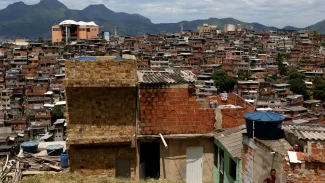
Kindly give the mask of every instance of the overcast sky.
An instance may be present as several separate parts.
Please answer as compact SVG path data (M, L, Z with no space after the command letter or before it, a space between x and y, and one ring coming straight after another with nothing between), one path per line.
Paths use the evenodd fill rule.
M117 12L138 13L151 19L152 22L157 23L165 23L178 22L184 20L206 19L211 17L222 18L231 17L246 22L256 22L264 24L264 25L281 27L289 25L299 27L305 27L325 19L325 0L59 0L71 9L82 9L86 7L90 4L103 4L110 9ZM9 4L20 0L0 0L0 9L4 8ZM39 0L21 0L27 4L34 4L39 2Z

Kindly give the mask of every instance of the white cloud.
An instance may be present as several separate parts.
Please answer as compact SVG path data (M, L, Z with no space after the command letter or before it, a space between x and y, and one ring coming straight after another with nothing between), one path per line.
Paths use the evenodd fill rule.
M320 21L322 21L325 17L321 15L324 14L325 5L324 0L250 0L196 0L78 0L78 4L75 0L59 0L71 9L82 9L86 7L90 4L104 4L110 9L117 12L138 13L150 18L154 23L163 22L176 22L184 20L188 20L203 19L212 17L221 18L232 17L247 22L258 22L262 24L282 27L288 25L300 27L305 27ZM4 8L9 4L18 0L0 0L0 8ZM22 0L27 4L33 4L40 1L38 0Z

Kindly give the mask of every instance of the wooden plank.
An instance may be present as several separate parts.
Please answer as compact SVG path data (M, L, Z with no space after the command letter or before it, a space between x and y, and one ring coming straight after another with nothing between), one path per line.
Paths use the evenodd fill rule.
M63 169L61 167L55 166L48 163L44 163L44 165L49 166L49 167L58 171L61 171Z
M54 171L26 171L22 172L23 177L24 176L31 175L35 175L49 173L58 173Z
M54 171L23 171L22 174L22 176L36 175L48 173L58 173ZM11 172L6 175L8 176L14 176L15 172Z

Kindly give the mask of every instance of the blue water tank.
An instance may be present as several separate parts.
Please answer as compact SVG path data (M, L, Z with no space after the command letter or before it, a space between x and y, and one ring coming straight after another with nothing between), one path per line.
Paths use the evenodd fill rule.
M56 144L54 145L48 145L46 148L47 152L49 156L60 156L63 152L64 146L60 144Z
M283 138L284 134L281 128L282 128L282 124L285 117L282 115L276 113L268 112L252 112L244 114L244 118L246 119L246 124L247 134L249 137L253 137L253 122L255 127L254 133L254 137L255 137L262 140L277 140Z
M39 143L34 141L30 141L26 142L23 142L21 145L22 148L24 152L31 153L38 153L38 147Z
M68 154L65 152L61 154L60 159L60 163L62 168L68 168Z

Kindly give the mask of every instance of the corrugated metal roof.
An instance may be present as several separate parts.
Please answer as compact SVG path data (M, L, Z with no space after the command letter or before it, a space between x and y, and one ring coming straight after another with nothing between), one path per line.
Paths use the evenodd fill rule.
M57 119L56 122L53 123L54 125L59 124L61 124L65 122L65 119Z
M215 133L215 139L219 141L226 149L233 158L241 158L242 146L242 134L245 133L246 133L246 129L244 125L231 129L227 130L217 133Z
M292 111L300 111L309 110L307 108L300 106L295 106L291 107L286 107L285 109Z
M84 56L82 57L73 58L72 60L89 61L95 61L100 60L98 58L86 56Z
M191 71L185 70L168 70L164 71L137 71L139 83L145 83L149 84L158 83L166 83L170 84L175 83L190 83L195 81L194 75Z
M297 137L298 139L307 140L325 140L325 125L309 125L305 124L301 125L300 124L295 125L292 124L288 125L283 125L282 127L286 134L287 133L291 133Z
M256 139L254 140L263 144L272 149L272 151L278 152L279 153L283 155L286 155L288 150L292 147L289 143L288 141L283 138L282 139L274 140L262 140Z

